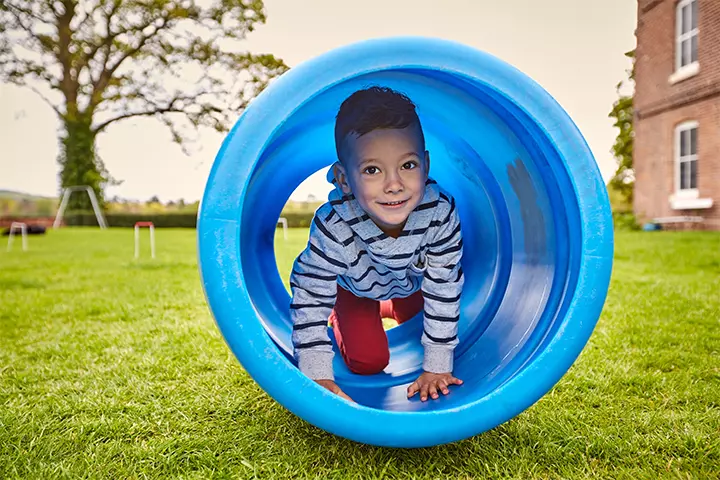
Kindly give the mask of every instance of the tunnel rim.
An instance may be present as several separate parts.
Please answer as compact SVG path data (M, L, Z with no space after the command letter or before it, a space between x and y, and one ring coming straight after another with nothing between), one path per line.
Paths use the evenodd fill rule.
M471 436L503 423L528 408L543 396L572 365L592 333L606 296L612 257L612 225L606 192L591 152L574 123L545 90L515 68L488 54L454 42L422 37L397 37L364 41L328 52L289 71L279 78L248 107L224 141L211 170L198 215L198 259L206 297L225 340L244 368L269 395L301 418L332 433L364 443L389 446L426 446L446 443ZM482 81L518 104L553 142L564 159L572 152L576 161L565 164L574 189L582 226L578 282L570 300L569 310L561 325L564 336L555 335L544 351L498 389L475 401L455 408L431 412L400 412L379 410L347 403L308 379L275 347L259 321L246 322L238 330L237 319L253 314L251 298L243 298L239 245L243 199L247 186L248 168L234 168L239 152L257 159L263 147L262 138L247 139L269 109L280 120L320 91L347 78L373 71L412 67L441 70ZM421 436L412 428L420 417L433 418ZM562 125L562 139L548 134L548 127L556 127ZM447 420L462 424L449 432L441 425ZM272 136L272 127L262 126L268 140ZM600 197L598 202L587 200L588 196ZM282 387L271 380L283 378ZM250 130L239 131L246 122ZM237 241L223 242L234 235ZM573 314L581 317L570 322ZM567 348L552 349L560 344ZM299 389L305 396L296 396Z

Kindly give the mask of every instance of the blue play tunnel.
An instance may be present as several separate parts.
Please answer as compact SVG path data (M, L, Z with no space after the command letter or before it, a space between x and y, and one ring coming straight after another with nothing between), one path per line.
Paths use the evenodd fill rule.
M518 70L487 54L456 43L429 38L394 38L367 41L334 50L288 71L254 100L228 135L212 167L199 214L198 235L201 274L208 302L224 338L244 368L267 393L296 415L329 432L367 444L412 447L442 444L477 435L518 415L547 393L573 363L593 331L605 301L611 272L613 248L612 222L606 189L589 148L571 119L547 92ZM422 315L388 332L392 360L383 374L361 377L348 371L338 353L335 360L336 381L358 404L348 403L303 376L292 361L290 298L277 269L273 245L277 220L290 194L306 177L336 161L333 131L338 106L352 91L372 85L387 86L407 94L417 105L431 159L430 175L457 199L464 239L463 269L466 276L454 373L466 383L439 400L424 402L406 397L406 388L422 371Z

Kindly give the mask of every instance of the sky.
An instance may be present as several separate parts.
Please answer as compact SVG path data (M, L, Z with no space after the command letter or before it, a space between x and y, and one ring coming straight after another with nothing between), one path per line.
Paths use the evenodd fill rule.
M496 56L518 68L545 88L571 116L585 137L606 180L614 173L615 162L610 151L616 135L608 114L617 97L616 84L625 79L630 63L623 53L635 47L636 2L632 0L468 0L365 0L361 2L334 0L265 0L267 21L248 36L247 49L255 53L273 53L291 67L334 48L366 39L399 35L423 35L458 41ZM224 135L213 132L203 132L190 147L191 152L188 156L173 142L166 127L153 119L131 119L114 125L98 138L98 152L110 173L123 184L107 189L107 195L134 200L146 200L155 195L163 201L183 199L188 202L200 199L213 161ZM32 91L0 83L0 188L50 196L57 195L59 167L57 163L59 123L51 109ZM323 200L330 188L322 170L297 187L291 199L304 200L310 193Z

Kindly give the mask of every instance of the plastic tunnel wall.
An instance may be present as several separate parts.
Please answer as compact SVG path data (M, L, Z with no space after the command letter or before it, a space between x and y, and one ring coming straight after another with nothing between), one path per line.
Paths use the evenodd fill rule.
M198 229L199 262L206 296L221 333L243 367L269 395L299 417L331 433L363 443L397 447L417 447L444 444L477 435L517 416L547 393L569 369L589 339L605 302L612 266L613 244L612 221L606 189L592 154L575 124L546 91L517 69L486 53L446 40L413 37L370 40L334 50L294 68L276 80L251 103L227 137L212 167L199 214ZM335 357L336 382L358 403L348 403L303 376L292 361L290 299L277 270L274 249L275 224L288 197L306 177L336 161L333 132L335 116L341 102L354 91L372 85L388 86L406 94L416 103L431 158L430 176L455 197L462 222L465 279L454 374L465 382L437 400L424 402L407 398L406 389L422 370L422 315L388 332L391 362L381 375L361 376L349 373L338 353Z

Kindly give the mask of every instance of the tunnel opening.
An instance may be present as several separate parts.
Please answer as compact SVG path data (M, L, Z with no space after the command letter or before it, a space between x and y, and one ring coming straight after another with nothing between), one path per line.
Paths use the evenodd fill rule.
M387 332L391 355L390 364L383 373L365 377L350 373L337 352L334 365L337 383L367 406L388 410L447 409L480 398L517 373L552 332L571 281L571 253L567 235L574 207L562 191L571 187L550 139L516 106L490 87L456 75L431 70L399 69L362 75L332 86L304 104L275 131L252 172L248 191L256 193L247 197L242 220L254 226L241 239L243 268L260 280L247 286L262 325L286 357L292 361L291 322L288 309L287 272L279 273L275 241L276 221L292 192L311 175L335 162L333 127L337 107L350 92L369 85L390 86L408 95L417 105L431 158L430 175L456 198L462 221L465 250L463 261L466 283L461 303L460 344L456 350L456 369L466 385L442 401L419 405L410 403L401 395L403 388L421 373L422 351L419 341L422 330L422 315Z

